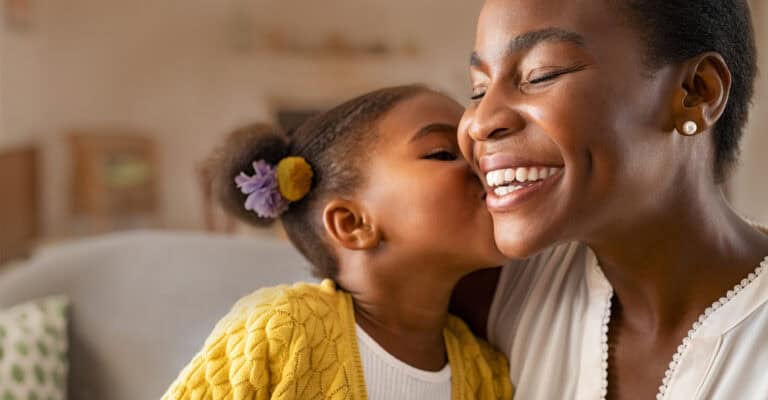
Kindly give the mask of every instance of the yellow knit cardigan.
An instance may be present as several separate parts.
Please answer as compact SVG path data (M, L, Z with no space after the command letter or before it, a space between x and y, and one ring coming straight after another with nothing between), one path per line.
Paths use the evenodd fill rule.
M238 301L228 315L217 324L201 351L182 372L162 400L244 399L265 400L333 399L366 400L367 396L356 336L352 299L349 295L336 289L333 282L326 280L320 285L303 283L260 290ZM509 379L507 359L474 336L459 318L450 317L444 335L452 376L452 400L491 400L512 398L512 387Z

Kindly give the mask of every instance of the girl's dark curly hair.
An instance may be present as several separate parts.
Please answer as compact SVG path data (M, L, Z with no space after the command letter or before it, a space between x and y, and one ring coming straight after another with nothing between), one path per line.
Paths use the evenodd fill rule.
M274 220L264 219L243 207L246 197L235 185L234 179L241 171L251 175L254 171L251 165L254 160L264 160L275 166L285 156L300 156L305 158L313 168L314 176L311 192L302 199L291 204L288 210L280 218L291 241L314 266L314 275L323 278L335 278L338 272L337 260L325 236L321 213L322 202L330 196L341 196L351 194L364 180L362 172L366 155L377 139L376 126L378 121L398 103L431 90L421 85L409 85L381 89L350 100L324 113L312 117L289 135L266 124L253 124L242 127L231 133L224 143L206 162L204 168L211 176L214 194L227 212L256 226L270 226Z

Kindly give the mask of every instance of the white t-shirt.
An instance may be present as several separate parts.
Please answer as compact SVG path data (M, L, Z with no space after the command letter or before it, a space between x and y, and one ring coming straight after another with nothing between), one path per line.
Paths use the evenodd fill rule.
M434 372L419 370L401 361L390 354L383 348L361 328L357 326L357 334L368 399L373 400L451 400L451 371L449 363L440 371Z
M603 385L602 340L603 317L613 291L599 267L594 253L584 245L573 243L552 248L528 260L515 262L503 269L491 309L488 324L489 340L509 356L511 381L516 388L515 400L561 399L600 400ZM664 399L684 400L707 399L768 399L768 271L760 275L744 289L711 315L697 331L682 356L671 380Z

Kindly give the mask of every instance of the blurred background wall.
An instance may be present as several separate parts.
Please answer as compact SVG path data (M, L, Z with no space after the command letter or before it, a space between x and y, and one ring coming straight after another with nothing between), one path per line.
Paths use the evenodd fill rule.
M768 0L752 0L753 16L755 20L756 35L760 60L760 70L756 88L756 93L745 138L742 143L742 154L739 168L731 183L731 198L736 209L742 212L747 216L768 225Z
M201 0L136 2L120 0L6 0L3 4L3 27L0 31L0 150L32 145L38 150L39 232L43 242L118 228L146 226L173 229L203 229L205 225L205 201L195 167L228 130L251 120L275 121L278 110L320 110L344 98L381 86L418 81L434 85L463 100L468 92L467 58L473 42L475 20L482 1L396 0L386 1L332 0L313 2L302 0ZM124 137L133 135L151 139L151 169L137 162L112 163L107 174L122 186L150 173L156 190L149 211L117 224L96 225L72 204L78 172L94 160L78 161L74 148L94 150L125 146ZM768 83L763 75L759 83L752 121L745 141L742 165L729 188L736 208L751 218L768 222L768 189L764 174L768 166ZM763 72L768 70L768 10L763 0L754 0ZM98 196L98 184L80 188L88 195ZM94 137L117 137L115 144ZM73 143L73 134L79 134L81 142Z
M338 0L318 2L295 0L199 0L136 2L117 0L20 0L29 6L29 26L1 32L2 57L0 63L0 146L34 142L41 147L42 224L44 237L55 239L88 230L70 213L72 164L66 136L73 132L104 134L129 131L142 132L156 139L158 150L159 203L157 216L149 222L164 228L195 229L202 227L201 199L195 175L195 165L227 131L246 121L274 119L277 108L321 109L347 97L384 85L424 81L457 96L467 97L466 64L473 40L474 21L482 1L376 1Z

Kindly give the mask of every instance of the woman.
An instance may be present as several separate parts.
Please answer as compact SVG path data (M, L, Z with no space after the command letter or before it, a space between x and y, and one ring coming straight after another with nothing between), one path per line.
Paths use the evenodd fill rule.
M756 74L754 38L746 0L487 0L481 13L471 67L474 98L463 119L459 133L462 150L488 185L487 204L494 218L496 241L507 256L526 259L493 273L473 276L457 293L458 311L481 332L487 325L489 338L510 356L510 371L517 399L751 399L768 397L768 347L768 277L760 274L768 265L768 236L738 216L726 202L721 188L734 166ZM540 180L541 169L558 169L559 173ZM471 299L465 294L494 293L493 297Z

